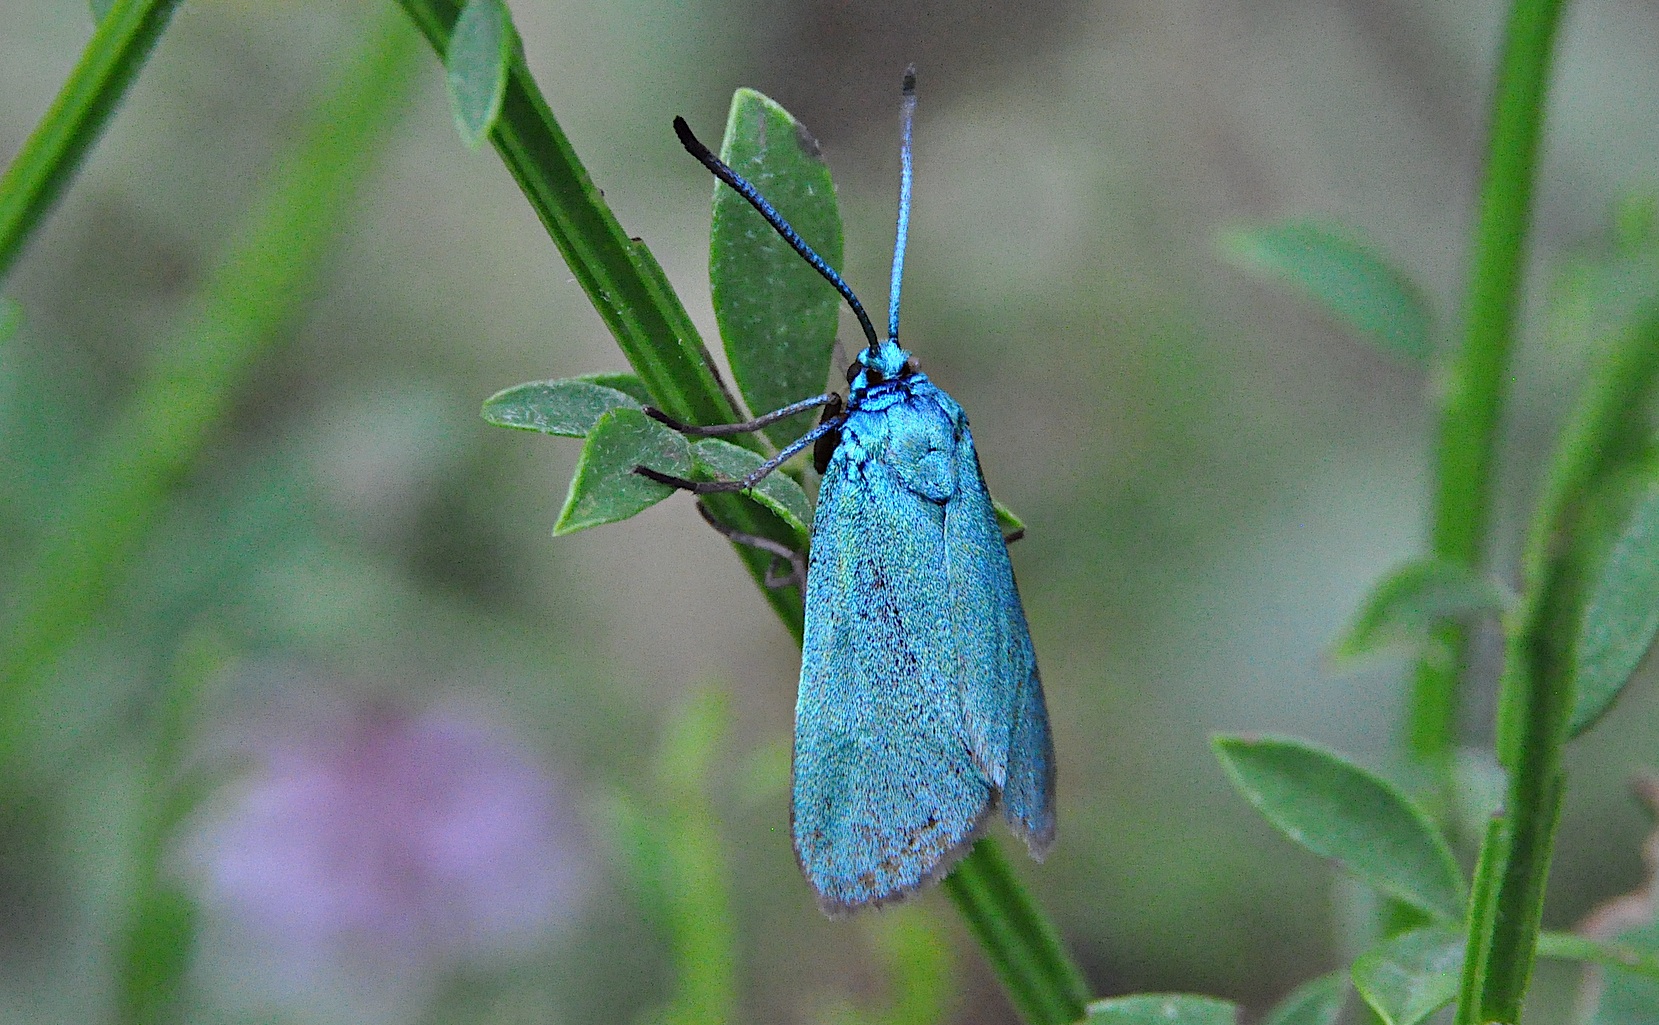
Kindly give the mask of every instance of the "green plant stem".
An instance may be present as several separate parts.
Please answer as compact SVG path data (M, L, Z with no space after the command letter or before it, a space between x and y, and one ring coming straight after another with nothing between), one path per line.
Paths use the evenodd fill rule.
M1596 481L1629 455L1629 426L1651 397L1659 371L1659 319L1650 316L1616 338L1595 368L1550 463L1528 537L1523 564L1523 600L1510 626L1499 704L1498 754L1510 777L1505 816L1497 824L1504 834L1491 857L1483 850L1483 862L1490 861L1493 881L1484 906L1474 907L1467 961L1481 967L1465 984L1476 987L1459 1022L1518 1021L1540 926L1543 900L1564 787L1562 762L1573 698L1574 649L1589 581L1577 531L1585 502L1593 501Z
M565 259L572 272L659 408L688 423L725 424L739 419L735 404L717 377L705 346L662 270L643 241L630 238L605 203L536 86L519 47L513 53L500 114L490 133L491 141ZM739 531L793 543L786 527L751 502L734 495L711 495L706 498L720 520ZM397 0L440 56L444 55L462 4L456 0ZM799 643L804 605L795 588L767 588L766 598ZM772 557L750 546L733 545L756 581L763 584ZM758 451L759 442L745 435L728 439Z
M147 534L151 523L224 417L255 364L307 296L322 257L337 236L343 210L409 90L413 36L400 18L388 17L371 36L373 42L316 109L307 137L276 171L176 335L163 344L133 390L132 398L110 423L61 503L62 512L16 584L17 605L0 650L0 765L8 764L25 732L30 686L65 644L91 622Z
M1441 425L1433 549L1440 558L1477 568L1482 561L1489 527L1494 451L1514 340L1551 61L1565 0L1515 0L1510 9L1497 81L1466 310L1465 340L1447 378ZM1511 776L1505 814L1489 831L1480 858L1486 885L1477 888L1458 1006L1458 1023L1518 1022L1535 954L1544 890L1562 794L1560 754L1571 697L1561 685L1561 668L1543 633L1565 610L1563 589L1541 583L1542 574L1529 558L1521 609L1510 632L1500 702L1500 731L1511 735L1500 741L1500 757ZM1444 796L1457 733L1457 687L1463 675L1467 635L1460 626L1443 631L1442 662L1426 658L1418 672L1412 704L1412 752L1435 770ZM1555 512L1542 503L1538 523L1557 526Z
M513 58L501 115L490 134L494 145L630 362L662 409L684 420L701 423L731 422L736 406L713 373L707 352L672 288L644 243L628 238L588 176L536 86L519 51ZM1070 1017L1032 1016L1030 1022L1075 1021L1088 994L1081 973L1058 942L1055 928L1023 891L993 846L982 841L945 882L1023 1015L1039 1008L1076 1010ZM440 56L444 54L460 5L456 0L398 0ZM716 508L722 520L740 530L758 534L777 530L752 503L717 494L728 502ZM795 588L765 589L769 602L799 643L805 611ZM758 581L763 581L770 557L744 545L735 549ZM1030 990L1030 996L1011 987L1016 982Z
M1496 436L1507 386L1525 262L1537 160L1554 38L1565 0L1515 0L1510 11L1496 89L1465 310L1464 342L1444 378L1431 541L1434 556L1476 569L1482 564L1489 528ZM1407 746L1415 761L1430 772L1433 791L1428 802L1439 810L1448 807L1461 704L1458 691L1466 660L1467 628L1453 624L1441 629L1416 670L1408 711Z
M99 22L80 59L51 106L0 180L0 279L4 279L31 232L66 187L168 23L180 0L117 0Z
M1068 956L1053 925L1019 885L997 843L988 837L982 839L942 884L981 946L1023 1020L1034 1025L1066 1025L1081 1019L1092 994L1081 972Z
M119 1020L124 1025L161 1025L179 1020L179 1005L194 952L197 921L196 903L169 878L165 867L171 838L179 824L196 806L212 781L208 773L185 774L184 762L200 700L208 682L223 672L231 656L217 637L205 632L194 632L185 638L162 695L141 804L132 880L128 888L127 920L120 947Z

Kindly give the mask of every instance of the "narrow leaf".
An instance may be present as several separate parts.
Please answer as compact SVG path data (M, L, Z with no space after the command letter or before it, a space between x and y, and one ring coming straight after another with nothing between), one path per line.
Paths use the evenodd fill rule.
M1223 253L1232 263L1258 275L1284 283L1320 305L1388 353L1424 365L1432 353L1431 316L1423 295L1410 279L1352 233L1338 227L1300 220L1227 232L1220 239Z
M1425 815L1391 784L1329 751L1295 739L1217 736L1213 742L1216 753L1239 792L1287 837L1317 854L1333 859L1362 881L1384 893L1442 919L1461 919L1466 897L1463 879L1446 841Z
M94 24L100 22L114 4L114 0L89 0L89 5Z
M1649 970L1644 971L1627 963L1590 976L1587 984L1590 988L1583 1002L1589 1011L1582 1019L1584 1025L1651 1025L1656 1019L1655 1008L1659 1006L1659 982L1652 973L1652 962L1659 957L1659 926L1650 921L1620 934L1618 948L1630 960ZM1544 934L1540 939L1540 955L1547 956L1552 952L1545 949L1556 945L1547 942L1550 934ZM1598 958L1583 958L1611 965L1615 962Z
M677 476L686 476L691 470L690 448L684 437L635 409L618 407L602 415L586 440L565 504L553 532L557 536L628 518L672 494L675 490L632 472L641 464Z
M505 389L488 398L482 408L482 418L493 425L568 437L586 437L604 413L617 408L641 409L641 404L623 391L597 383L591 379L570 379L530 382Z
M509 14L503 0L469 0L455 23L446 56L446 83L456 124L465 146L476 150L488 136L501 110L515 41Z
M799 537L803 545L807 541L812 515L809 500L799 484L783 472L773 472L761 480L751 492L753 498L780 517ZM717 438L701 439L691 446L695 468L712 480L736 480L744 477L762 464L763 459L754 453Z
M1451 1002L1457 994L1466 938L1461 930L1443 926L1430 926L1390 938L1359 957L1352 967L1353 981L1361 996L1387 1025L1415 1025Z
M754 414L764 413L825 390L842 301L832 287L765 223L756 211L731 189L721 184L715 191L710 247L711 299L736 385ZM842 226L832 179L814 138L780 105L752 89L739 89L732 99L721 158L749 180L832 268L840 266L843 244ZM767 436L780 446L802 434L811 423L807 413L767 428Z
M1205 996L1185 994L1138 994L1095 1001L1087 1006L1086 1025L1236 1025L1238 1015L1236 1006L1230 1002Z
M1659 629L1659 484L1652 485L1635 507L1605 561L1585 609L1576 649L1576 696L1569 726L1574 736L1595 722L1612 705L1645 655Z
M1540 932L1537 953L1539 958L1573 961L1630 972L1645 979L1650 987L1659 984L1659 931L1651 921L1620 934L1618 941L1609 941L1571 933L1555 932ZM1659 1007L1659 1001L1649 1005Z
M1504 611L1511 602L1500 585L1472 569L1449 562L1428 559L1410 561L1388 574L1374 587L1332 650L1332 659L1340 663L1390 647L1404 646L1419 647L1430 639L1433 630L1446 620L1482 613Z
M1347 996L1350 981L1346 973L1338 971L1316 978L1300 986L1276 1005L1264 1020L1264 1025L1334 1025L1340 1015Z

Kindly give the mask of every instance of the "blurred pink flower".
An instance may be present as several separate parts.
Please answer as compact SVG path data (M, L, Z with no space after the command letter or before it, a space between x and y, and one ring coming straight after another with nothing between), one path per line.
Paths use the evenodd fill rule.
M207 810L186 849L186 860L204 904L260 950L252 959L276 975L309 976L345 971L395 991L407 990L448 967L530 947L578 909L588 873L573 816L552 776L502 729L475 715L442 706L414 715L385 704L370 704L267 726L265 735L249 740L254 769ZM292 978L290 985L311 986L315 981Z

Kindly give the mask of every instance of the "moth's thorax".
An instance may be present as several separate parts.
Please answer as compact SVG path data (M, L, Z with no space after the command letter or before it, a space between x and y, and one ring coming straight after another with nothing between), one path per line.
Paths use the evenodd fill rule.
M882 383L913 375L916 367L909 352L890 340L884 344L865 348L857 358L859 370L849 383L854 392L874 387Z

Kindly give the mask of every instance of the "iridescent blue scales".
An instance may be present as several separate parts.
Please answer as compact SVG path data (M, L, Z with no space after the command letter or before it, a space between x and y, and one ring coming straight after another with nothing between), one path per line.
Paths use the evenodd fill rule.
M822 477L810 548L802 668L796 712L792 816L796 855L824 910L833 914L898 899L943 874L974 839L1000 796L1006 819L1040 859L1054 837L1054 759L1041 680L1006 549L961 406L919 372L903 373L909 356L892 344L859 357L866 366L853 381L840 439Z
M813 407L827 408L820 424L741 480L696 482L638 466L635 472L692 492L744 491L809 445L822 476L807 562L804 644L796 714L792 794L792 831L796 856L823 909L831 915L899 900L943 875L971 845L999 802L1012 829L1040 860L1054 838L1055 762L1045 702L1030 636L1006 548L962 408L921 373L897 340L899 297L911 194L911 129L915 100L913 69L905 74L898 227L893 266L888 338L881 342L856 295L750 184L706 149L679 118L675 128L687 150L751 204L848 302L868 342L850 373L848 398L827 392L741 424L706 427L683 424L653 409L647 413L691 435L717 435L753 431ZM727 536L788 556L775 542L720 527Z

